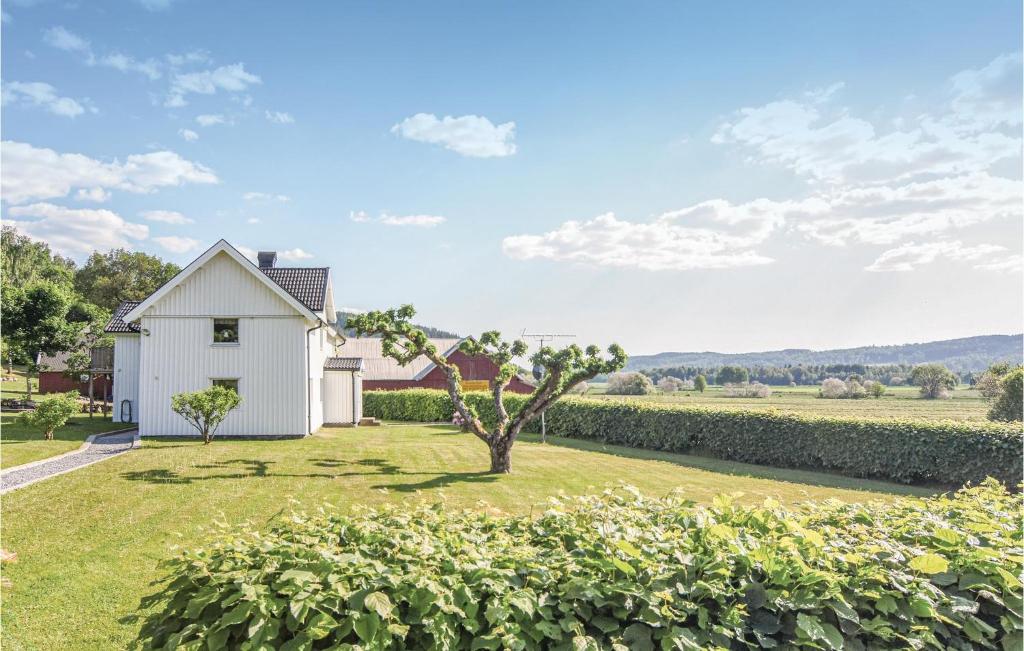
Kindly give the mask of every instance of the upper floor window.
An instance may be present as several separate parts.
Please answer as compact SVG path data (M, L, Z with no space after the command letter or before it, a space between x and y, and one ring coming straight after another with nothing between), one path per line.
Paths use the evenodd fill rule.
M239 342L238 335L238 329L239 319L214 319L213 324L213 342L216 344L236 344Z
M239 379L219 378L217 379L213 379L211 383L213 387L214 386L218 386L230 389L238 393Z

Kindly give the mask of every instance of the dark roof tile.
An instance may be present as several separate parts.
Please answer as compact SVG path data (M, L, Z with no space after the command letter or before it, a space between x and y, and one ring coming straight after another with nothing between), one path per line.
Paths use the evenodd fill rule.
M123 301L115 310L110 320L105 326L104 331L108 333L139 333L141 328L138 323L127 323L123 321L123 317L130 311L142 302L140 301Z
M362 358L333 357L325 359L324 370L335 370L358 371L362 369Z
M260 270L296 299L313 312L323 311L325 301L329 268L325 267L274 267Z

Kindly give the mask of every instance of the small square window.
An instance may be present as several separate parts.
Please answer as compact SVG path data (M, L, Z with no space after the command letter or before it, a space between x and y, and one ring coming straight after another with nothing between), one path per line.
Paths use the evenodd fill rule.
M213 334L213 342L218 344L223 343L238 343L238 319L214 319Z
M239 379L212 379L212 386L218 386L227 388L232 390L238 393L238 389Z

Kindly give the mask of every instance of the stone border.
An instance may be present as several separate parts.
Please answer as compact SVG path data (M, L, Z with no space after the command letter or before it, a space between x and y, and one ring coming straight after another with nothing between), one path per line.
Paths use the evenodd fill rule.
M4 471L0 479L6 477L9 472L29 470L35 467L77 455L87 454L96 439L112 435L121 435L135 431L129 446L122 450L102 455L97 455L96 459L38 476L16 485L0 489L0 495L5 495L11 492L53 477L69 473L130 451L140 446L141 442L138 432L135 428L93 435L87 438L86 442L77 450L11 468Z

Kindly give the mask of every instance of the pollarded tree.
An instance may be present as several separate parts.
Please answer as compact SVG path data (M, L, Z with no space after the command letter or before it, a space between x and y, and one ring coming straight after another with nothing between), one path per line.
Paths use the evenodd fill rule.
M425 356L445 373L447 390L466 428L487 445L490 451L490 473L507 473L511 471L511 449L520 432L529 422L538 417L556 401L579 384L600 375L619 371L626 363L626 354L620 346L613 344L608 348L609 359L601 357L599 348L593 345L584 350L575 345L559 350L546 346L540 348L529 360L545 370L537 387L517 413L509 414L504 404L503 392L518 371L513 359L525 355L528 349L525 342L518 340L510 343L502 340L499 331L487 331L477 339L466 339L460 346L460 350L470 356L482 355L498 366L498 374L490 384L497 418L494 426L488 429L471 406L466 403L457 366L446 359L429 340L425 333L410 322L416 311L410 304L396 309L369 312L350 318L346 326L354 329L358 336L381 336L383 354L405 365L420 356Z

